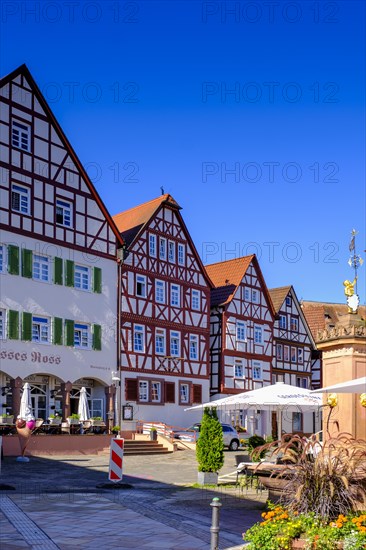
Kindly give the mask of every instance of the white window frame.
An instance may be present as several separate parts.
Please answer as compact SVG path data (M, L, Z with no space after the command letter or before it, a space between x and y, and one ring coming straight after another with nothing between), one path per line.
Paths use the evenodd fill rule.
M49 257L37 254L32 254L32 276L33 280L44 282L50 282L50 261Z
M291 306L291 298L290 296L286 296L286 306Z
M176 331L171 331L170 334L170 355L173 357L180 357L181 341L181 339L180 332ZM177 341L177 345L175 344ZM173 345L174 342L174 347Z
M51 327L50 318L36 315L32 315L32 342L40 344L49 344L51 335Z
M292 363L296 363L297 361L297 348L293 346L291 346L290 353L290 362Z
M260 325L254 325L254 343L257 344L263 344L263 327Z
M168 261L171 263L175 263L175 242L170 240L168 242Z
M166 242L167 242L165 238L161 237L159 239L159 258L162 260L166 260L166 255L167 251Z
M198 360L198 343L199 345L198 336L196 335L190 335L189 342L189 354L190 360Z
M152 380L150 383L151 401L153 403L161 403L162 399L162 386L161 381Z
M6 246L2 244L0 244L0 273L5 273L6 269Z
M149 255L152 257L156 258L156 236L157 235L149 233Z
M73 228L73 204L66 199L60 198L56 198L56 206L55 221L56 225L57 225L69 228ZM62 210L62 221L57 220L58 213L57 212L58 208Z
M0 340L5 340L6 338L6 310L4 309L0 309Z
M29 125L22 122L19 122L15 120L12 120L12 133L11 140L12 146L23 151L30 152L31 148L31 129Z
M149 381L145 380L138 380L138 401L141 402L149 402Z
M276 359L282 361L283 359L283 344L279 343L277 343L276 346Z
M180 285L172 283L171 285L170 294L170 305L174 307L180 307Z
M143 353L145 350L145 329L143 325L136 325L138 324L134 325L133 336L133 351L137 353Z
M284 345L283 350L283 360L287 362L291 361L290 360L290 346L286 345Z
M255 289L252 289L252 302L257 304L258 302L259 304L259 291Z
M189 404L190 402L190 384L184 382L180 382L179 384L180 400L180 404Z
M136 297L142 298L146 298L147 296L147 279L145 275L136 274Z
M191 296L191 306L192 310L199 311L200 311L201 307L201 293L200 291L196 289L192 289Z
M11 188L11 210L20 214L29 215L30 211L30 189L21 185L17 183L12 183ZM17 208L14 203L15 196L18 196L19 205Z
M91 285L91 272L89 267L78 264L74 264L74 287L79 290L86 291L90 291Z
M279 325L280 329L285 330L287 330L287 316L285 315L280 314L279 319Z
M299 326L298 318L294 317L291 317L290 320L290 330L296 332L298 332Z
M243 321L237 320L236 323L236 340L239 342L246 342L247 340L247 330L246 323Z
M262 364L261 363L257 361L253 361L252 364L252 377L253 381L258 381L263 379L262 366Z
M303 348L299 347L297 350L297 360L299 364L303 364L304 362L304 352Z
M158 355L165 355L166 353L166 333L164 329L156 328L155 335L155 353Z
M90 338L91 336L90 325L84 323L74 322L74 348L90 349Z
M244 367L243 362L239 360L235 360L234 365L234 378L244 379L245 378L244 371Z
M178 265L184 266L185 264L185 245L181 243L178 243Z
M166 302L166 285L165 281L157 280L155 282L155 299L157 303L161 304L165 304Z
M250 289L247 287L245 287L244 290L244 297L245 301L250 301Z

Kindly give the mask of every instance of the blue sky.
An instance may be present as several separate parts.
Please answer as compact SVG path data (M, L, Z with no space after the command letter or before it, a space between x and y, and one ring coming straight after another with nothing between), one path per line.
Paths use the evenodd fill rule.
M355 227L359 232L356 243L359 252L365 259L365 6L363 1L331 2L296 1L258 2L144 1L44 2L3 2L1 9L1 74L6 74L22 63L26 63L112 215L160 195L161 186L182 205L184 219L205 264L256 252L269 288L293 283L299 299L344 302L342 281L353 276L348 264L350 232ZM358 292L365 303L365 264L360 271Z

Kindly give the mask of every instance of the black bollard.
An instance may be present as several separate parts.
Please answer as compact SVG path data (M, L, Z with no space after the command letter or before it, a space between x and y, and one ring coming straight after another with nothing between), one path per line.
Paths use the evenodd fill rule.
M210 504L212 508L212 525L210 529L211 535L211 545L210 550L219 550L219 518L220 508L222 505L219 498L215 496Z

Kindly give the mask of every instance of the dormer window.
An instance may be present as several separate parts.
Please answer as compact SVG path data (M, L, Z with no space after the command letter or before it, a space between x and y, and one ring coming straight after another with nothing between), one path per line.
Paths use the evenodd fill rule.
M13 121L12 124L12 146L25 151L30 152L30 126L19 122Z

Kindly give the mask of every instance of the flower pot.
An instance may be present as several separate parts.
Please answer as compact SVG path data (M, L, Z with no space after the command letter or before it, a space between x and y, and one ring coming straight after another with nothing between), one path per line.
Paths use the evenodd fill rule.
M0 416L0 424L13 424L14 418L14 416L12 415L11 415L4 417Z
M216 472L198 472L198 484L203 485L217 485L218 481L218 473Z
M150 433L150 440L153 441L157 441L157 431L155 430L151 430Z

